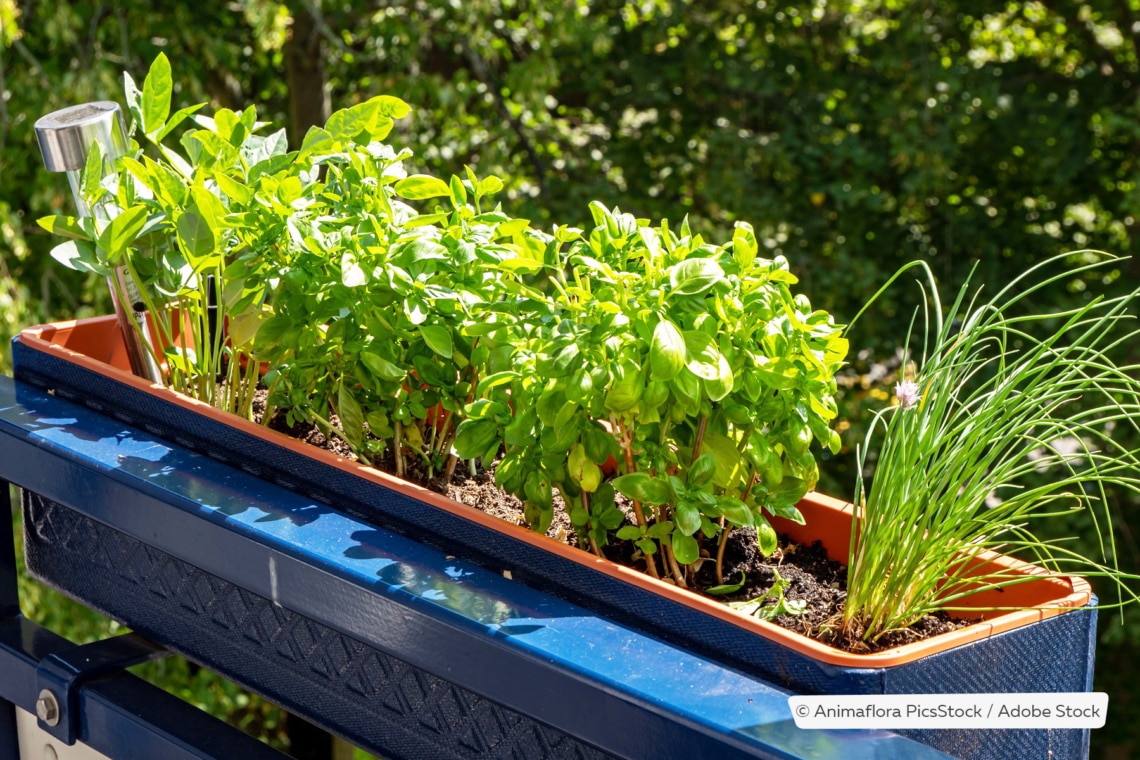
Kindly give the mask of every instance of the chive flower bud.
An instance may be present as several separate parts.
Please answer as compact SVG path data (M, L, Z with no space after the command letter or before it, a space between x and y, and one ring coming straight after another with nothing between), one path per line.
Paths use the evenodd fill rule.
M895 392L900 408L904 410L915 408L921 400L920 389L916 382L909 380L904 380L895 384Z

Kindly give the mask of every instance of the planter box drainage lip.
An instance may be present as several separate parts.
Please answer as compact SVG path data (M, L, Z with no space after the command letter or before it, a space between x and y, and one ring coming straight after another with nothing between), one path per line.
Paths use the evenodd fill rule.
M993 561L1006 568L1019 567L1027 573L1041 576L1041 580L1007 587L1000 597L991 592L990 604L997 606L1023 606L1031 608L981 613L984 621L951 633L871 654L852 654L801 636L774 624L739 614L716 601L652 578L633 569L604 560L524 528L510 524L381 471L339 457L139 378L126 371L126 357L113 315L25 328L13 341L27 348L87 369L271 443L405 495L580 565L712 616L721 621L763 637L827 665L859 669L895 667L1086 606L1092 598L1091 586L1083 578L1051 575L1012 558L986 553L980 562ZM817 517L830 512L851 512L850 504L821 494L809 494L799 506L807 521L806 527L774 518L773 526L797 540L816 538L808 533L826 522ZM842 529L823 539L833 557L845 562L849 531Z
M0 475L52 500L81 505L80 512L284 606L493 698L533 712L536 695L550 688L622 703L652 722L666 716L750 755L763 746L796 758L826 749L848 757L944 757L943 753L882 733L840 732L846 736L795 729L787 702L788 691L601 618L569 603L344 514L31 387L0 376L0 437L26 443L0 464ZM510 660L544 681L505 677L491 669ZM596 711L598 700L582 707L583 714Z

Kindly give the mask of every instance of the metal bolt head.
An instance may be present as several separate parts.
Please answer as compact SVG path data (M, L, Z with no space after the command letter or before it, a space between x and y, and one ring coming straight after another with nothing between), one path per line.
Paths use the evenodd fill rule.
M36 713L38 718L46 725L53 727L59 723L60 717L59 704L54 693L47 689L43 689L39 695L36 704Z

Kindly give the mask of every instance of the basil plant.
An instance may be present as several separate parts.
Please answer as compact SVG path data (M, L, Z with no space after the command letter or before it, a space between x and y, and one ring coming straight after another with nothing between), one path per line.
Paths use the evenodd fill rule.
M602 547L616 541L634 541L650 574L686 587L701 560L716 558L718 576L727 539L734 528L753 528L762 552L773 552L777 539L767 515L804 521L795 505L819 479L814 440L836 452L841 442L828 423L837 416L834 375L847 353L847 343L833 319L790 290L797 281L784 257L762 258L751 226L738 222L731 241L719 245L704 241L683 223L678 232L593 203L593 230L557 229L551 236L529 231L503 269L527 274L535 291L518 301L511 335L491 357L455 443L462 457L502 455L495 469L496 483L523 499L532 528L545 532L559 495L584 544L601 557ZM623 496L633 520L617 504L617 494ZM618 475L608 480L607 463Z
M398 473L403 474L408 456L421 461L428 477L455 467L452 444L464 407L475 399L474 381L492 345L477 334L487 309L511 283L501 281L495 265L515 254L502 243L528 224L486 206L503 185L499 178L407 176L402 164L411 154L383 142L410 107L398 98L381 95L333 114L324 126L309 130L299 151L288 151L285 132L258 121L253 106L239 113L224 108L206 118L197 105L171 113L172 80L168 59L159 54L140 89L126 76L126 97L137 140L103 180L103 157L93 150L82 188L88 205L114 209L110 220L55 216L40 220L45 229L71 239L56 248L55 257L72 268L104 274L124 265L139 286L155 337L147 343L171 388L252 419L255 392L260 385L269 391L262 419L267 423L279 409L288 423L307 422L344 441L365 462L392 451ZM422 214L408 203L435 204Z
M333 114L324 126L310 129L298 151L288 151L285 133L257 120L254 108L201 115L199 105L172 112L170 63L160 54L140 89L126 76L126 97L138 141L104 179L103 158L94 151L82 187L87 204L115 210L108 220L52 216L40 223L69 240L56 248L56 259L78 269L101 273L124 265L140 288L156 338L149 344L171 387L239 414L252 417L255 389L266 390L265 422L279 411L288 423L307 422L344 441L362 461L390 461L398 475L415 468L427 479L450 476L460 458L494 467L496 483L523 500L530 527L545 532L560 501L584 545L599 555L614 542L633 542L649 573L685 586L702 560L716 558L717 574L730 531L751 528L765 554L777 544L769 515L803 521L795 504L819 479L813 443L838 449L834 375L848 350L838 325L791 290L797 282L784 257L762 258L752 228L741 222L723 245L706 242L683 222L677 231L592 204L593 229L536 230L491 202L504 183L468 170L447 181L403 169L412 152L385 143L408 104L383 94Z

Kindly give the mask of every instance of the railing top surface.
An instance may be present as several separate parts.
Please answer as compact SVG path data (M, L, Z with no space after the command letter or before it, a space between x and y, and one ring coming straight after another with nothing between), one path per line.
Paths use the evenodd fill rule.
M556 672L561 676L548 684L582 683L653 712L675 714L745 751L759 747L774 756L908 757L945 757L939 752L884 732L827 732L796 729L784 689L614 622L470 562L450 556L21 383L0 376L0 477L87 512L91 516L312 618L408 660L433 663L460 679L503 681L508 675L495 671L497 659L473 656L475 651L441 651L440 630L457 630L470 645L523 657L541 672ZM495 685L523 701L529 689L535 700L550 698L542 683L520 683L514 687ZM85 472L115 483L115 499L83 492L92 485ZM56 472L42 472L42 455L68 467ZM466 686L496 696L474 682Z

